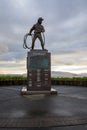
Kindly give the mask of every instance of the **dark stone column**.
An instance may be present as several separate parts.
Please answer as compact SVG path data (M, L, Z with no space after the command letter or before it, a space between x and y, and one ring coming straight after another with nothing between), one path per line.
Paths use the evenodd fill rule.
M29 52L28 51L27 58L27 90L32 93L43 92L43 93L51 91L51 54L46 50L42 51L44 50L33 50Z

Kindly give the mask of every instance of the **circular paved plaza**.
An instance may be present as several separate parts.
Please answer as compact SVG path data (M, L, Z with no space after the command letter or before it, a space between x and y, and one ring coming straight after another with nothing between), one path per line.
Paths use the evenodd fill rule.
M74 127L76 125L84 125L87 130L87 88L83 87L79 87L71 86L73 87L59 86L51 86L54 88L58 91L58 94L56 95L46 95L40 94L42 95L36 95L22 96L20 93L22 86L13 86L7 87L0 87L0 128L44 128L56 128L61 127L61 130L62 130L62 125L64 130L65 130L65 127L73 126Z

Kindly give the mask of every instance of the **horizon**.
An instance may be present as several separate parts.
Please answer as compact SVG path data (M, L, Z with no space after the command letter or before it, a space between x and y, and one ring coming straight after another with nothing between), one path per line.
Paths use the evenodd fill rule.
M51 72L63 72L75 74L79 75L80 74L86 74L87 73L86 68L87 70L87 66L51 66ZM22 75L27 73L27 71L25 67L24 67L22 71L17 70L16 69L14 74L14 71L12 71L10 72L5 70L6 73L0 73L2 75L8 75L12 74L17 75L15 74L20 75Z

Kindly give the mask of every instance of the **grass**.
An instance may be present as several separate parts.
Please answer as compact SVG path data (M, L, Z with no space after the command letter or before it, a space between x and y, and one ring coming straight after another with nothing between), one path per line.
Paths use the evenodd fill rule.
M0 75L0 80L26 80L28 78L26 77L25 77L21 75L17 75L13 76L9 75ZM50 79L55 80L76 80L87 81L87 77L71 77L73 78L65 77L55 77L57 78L53 77Z
M74 80L72 81L78 80L83 81L87 81L87 77L71 77L73 78L65 77L55 77L57 78L53 77L50 79L55 80L69 80L67 81Z
M0 78L0 80L26 80L26 77L25 77L21 75L17 75L13 76L9 75L1 75Z

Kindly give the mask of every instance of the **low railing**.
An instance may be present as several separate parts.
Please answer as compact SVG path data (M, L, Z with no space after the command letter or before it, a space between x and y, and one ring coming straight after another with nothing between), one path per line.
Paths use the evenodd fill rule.
M4 86L17 85L26 85L27 84L27 80L19 79L12 79L8 80L10 79L5 80L7 79L4 79L0 80L0 86Z
M80 86L87 87L87 80L58 80L52 79L51 82L52 85L60 85L73 86ZM7 79L1 79L0 82L0 86L5 86L18 85L27 85L27 80L23 79L14 79L8 80L10 79L6 80Z
M73 86L82 86L87 87L87 80L51 80L51 83L54 85L60 85Z

